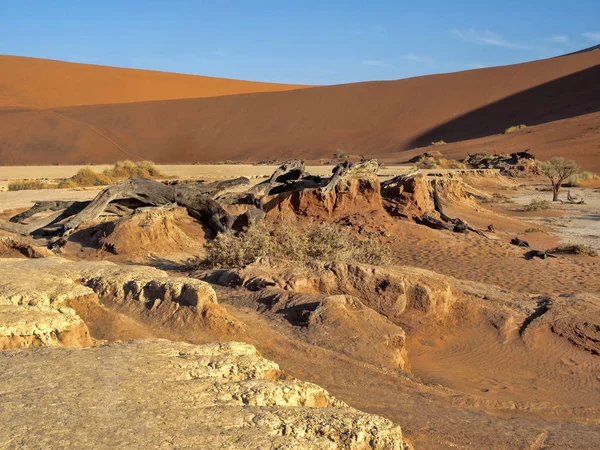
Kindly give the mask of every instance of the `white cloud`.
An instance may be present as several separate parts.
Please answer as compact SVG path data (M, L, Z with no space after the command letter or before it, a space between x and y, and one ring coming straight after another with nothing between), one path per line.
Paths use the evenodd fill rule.
M363 64L371 66L373 66L381 68L390 68L393 66L392 65L384 61L378 60L365 60L364 59Z
M493 46L514 49L525 50L530 47L518 43L507 40L501 36L489 30L479 31L472 29L461 30L457 29L452 29L450 32L464 41Z
M600 41L600 32L586 32L588 33L583 33L582 36L590 40L596 41Z
M564 35L554 35L547 40L550 42L560 44L567 44L569 43L569 39L568 36Z
M409 53L403 56L404 59L415 62L423 64L432 64L435 62L434 61L431 57Z

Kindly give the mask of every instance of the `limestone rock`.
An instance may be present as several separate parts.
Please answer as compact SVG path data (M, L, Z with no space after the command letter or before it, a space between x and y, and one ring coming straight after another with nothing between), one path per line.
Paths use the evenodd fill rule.
M161 340L146 340L84 349L50 348L0 353L0 385L2 389L0 440L4 445L22 448L115 448L282 449L308 450L327 449L407 449L400 427L386 419L350 408L316 385L284 377L276 364L259 356L253 346L233 342L198 346ZM14 414L35 407L36 414Z
M0 350L45 346L55 346L59 345L77 347L92 345L87 326L73 310L74 309L63 307L56 309L46 306L25 306L4 305L0 307Z
M139 315L153 315L164 320L172 320L178 316L184 315L187 323L194 321L203 326L226 331L240 326L218 303L214 290L206 283L196 279L181 277L172 277L160 270L144 266L124 266L104 261L70 261L56 257L29 260L19 259L0 259L0 305L42 305L55 307L76 305L86 301L97 301L99 297L105 301L129 310Z

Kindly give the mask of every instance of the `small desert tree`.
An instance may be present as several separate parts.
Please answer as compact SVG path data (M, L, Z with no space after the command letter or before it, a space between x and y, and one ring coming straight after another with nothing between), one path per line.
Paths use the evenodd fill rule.
M539 164L543 174L548 177L552 185L553 191L553 201L558 201L559 191L562 185L567 179L578 171L577 164L572 160L568 160L562 157L554 157L549 160Z

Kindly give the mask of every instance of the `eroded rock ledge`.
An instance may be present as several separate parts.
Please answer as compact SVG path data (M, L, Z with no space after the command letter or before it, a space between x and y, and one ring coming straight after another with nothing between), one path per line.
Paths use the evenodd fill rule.
M0 352L0 382L2 399L0 441L9 448L105 448L290 449L407 449L400 427L386 419L350 408L316 385L287 377L280 370L277 364L261 357L253 346L235 342L197 345L158 340L145 340L84 349L56 348ZM18 421L14 419L15 411L21 411Z

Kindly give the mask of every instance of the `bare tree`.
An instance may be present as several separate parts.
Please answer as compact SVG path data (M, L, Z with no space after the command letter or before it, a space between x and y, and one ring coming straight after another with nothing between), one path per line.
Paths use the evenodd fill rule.
M559 191L563 183L572 175L578 172L578 167L575 161L566 159L562 157L554 157L549 160L541 163L540 167L543 173L551 182L553 190L553 201L559 201Z

